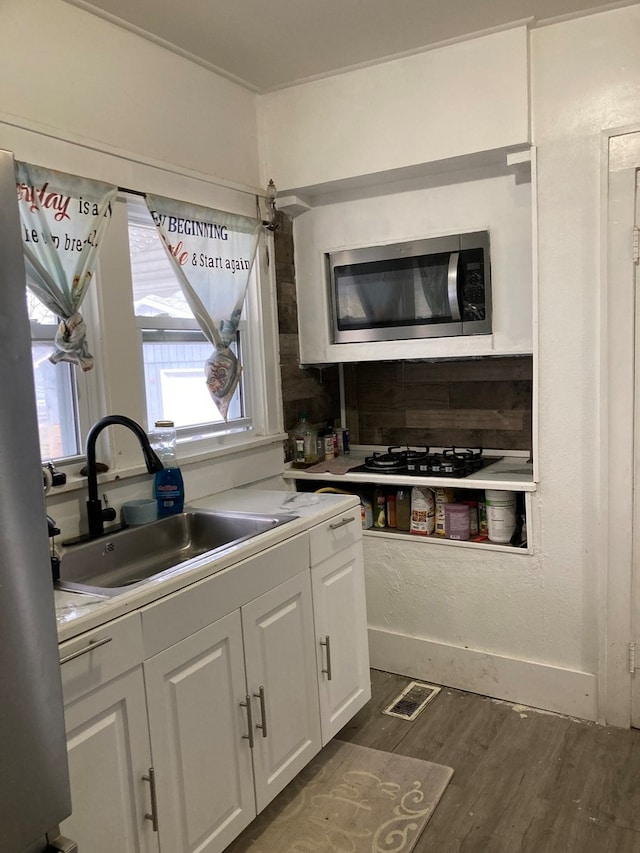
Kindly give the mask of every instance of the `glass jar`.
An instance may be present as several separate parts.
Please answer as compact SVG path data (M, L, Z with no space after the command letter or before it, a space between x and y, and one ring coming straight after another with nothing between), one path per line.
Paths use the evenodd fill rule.
M151 445L165 467L176 467L176 431L174 422L169 420L155 421L154 429L151 435Z
M293 463L300 466L309 465L318 461L317 444L317 431L309 421L306 414L300 414L297 422L289 432L291 456Z

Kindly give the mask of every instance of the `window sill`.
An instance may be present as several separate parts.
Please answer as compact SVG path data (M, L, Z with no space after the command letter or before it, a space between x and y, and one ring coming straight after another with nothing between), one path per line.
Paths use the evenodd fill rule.
M253 449L281 443L288 437L285 432L267 436L257 436L253 434L238 433L211 437L206 442L206 450L200 442L197 449L191 446L178 447L178 461L181 468L218 460ZM46 497L51 497L87 489L87 477L76 473L86 464L83 460L72 466L60 465L60 469L65 471L67 478L66 484L50 488ZM127 467L115 468L98 475L98 484L105 484L124 481L140 476L147 476L146 465L142 464Z

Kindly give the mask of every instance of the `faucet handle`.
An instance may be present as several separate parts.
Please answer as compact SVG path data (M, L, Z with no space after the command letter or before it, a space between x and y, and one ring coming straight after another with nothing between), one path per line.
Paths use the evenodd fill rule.
M102 517L104 521L114 521L117 516L116 510L111 507L107 507L102 509Z
M89 537L101 536L104 532L103 525L103 521L112 521L116 519L116 510L111 507L103 507L101 499L97 498L86 501L89 529Z
M106 493L103 497L104 507L102 510L102 517L104 521L112 521L116 519L117 515L115 508L109 506L109 502Z

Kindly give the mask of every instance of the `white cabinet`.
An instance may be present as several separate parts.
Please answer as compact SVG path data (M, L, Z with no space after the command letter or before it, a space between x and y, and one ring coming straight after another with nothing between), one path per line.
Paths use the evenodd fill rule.
M153 759L157 790L159 833L162 848L177 853L212 853L223 850L271 799L297 775L320 748L320 731L314 657L310 582L308 572L303 572L230 614L158 654L144 663Z
M255 816L251 756L247 741L242 741L246 728L246 718L240 704L246 693L240 613L235 611L146 661L144 667L157 793L159 832L162 848L177 853L199 850L203 853L222 850Z
M312 529L310 537L311 571L315 621L317 663L323 746L364 706L371 697L363 559L362 554L362 529L358 507L352 511Z
M92 853L221 853L254 817L296 776L330 738L370 697L359 514L355 511L304 532L60 646L71 781L73 813L62 829ZM327 636L331 645L331 673L321 673L321 654Z
M149 769L151 765L144 685L140 663L142 656L139 616L135 615L113 623L62 645L60 649L72 801L72 814L61 826L63 834L77 841L80 849L98 853L153 853L158 850L157 836L149 819L152 809Z
M308 572L298 575L242 608L242 616L247 676L247 692L252 704L256 801L258 813L295 777L321 748L320 725L313 628L313 616L310 579Z
M312 208L294 221L295 273L299 332L300 362L308 364L517 355L530 354L533 350L533 239L534 205L531 180L517 179L503 154L502 162L474 173L474 179L445 182L443 186L417 186L410 193L401 188L395 193L389 183L384 194L327 202ZM335 252L483 230L489 231L492 290L492 334L349 343L334 343L330 291L328 283L326 255Z

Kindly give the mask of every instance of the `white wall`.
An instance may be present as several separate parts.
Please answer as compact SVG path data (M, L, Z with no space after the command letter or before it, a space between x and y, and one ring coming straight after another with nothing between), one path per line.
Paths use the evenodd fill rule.
M97 17L59 0L2 0L0 34L0 115L25 118L64 138L76 137L159 161L243 184L259 186L255 97L245 89ZM126 162L120 166L122 186L135 179L135 163L128 175ZM64 149L56 149L57 156L62 159Z
M538 169L539 345L537 349L539 418L539 488L533 497L530 535L535 554L516 556L367 538L365 547L372 664L504 698L594 719L603 719L607 700L600 650L606 643L606 621L602 614L607 566L601 563L599 528L603 522L599 475L603 437L600 425L599 385L601 302L600 280L602 137L607 129L640 123L640 7L636 5L538 29L530 33L532 143L537 147ZM319 142L314 148L326 150L325 180L351 173L372 174L390 168L388 137L360 139L360 166L347 145L343 161L341 149L321 138L316 122L308 121ZM306 105L279 127L294 140L307 139L295 122L308 118ZM365 128L385 115L378 103L365 102L357 117ZM316 83L294 91L295 108L317 98ZM384 66L366 72L383 92ZM495 122L511 127L511 115L500 110ZM267 169L276 179L281 163L277 155ZM414 100L423 92L424 81L412 80ZM340 77L322 84L340 92ZM611 613L608 620L628 620L628 613ZM470 77L477 71L468 63L459 72ZM300 170L299 184L316 179ZM306 232L303 213L296 231ZM402 138L398 145L405 153L409 147ZM261 102L263 114L272 101ZM322 223L325 213L313 211Z
M553 654L561 655L562 634L552 627L569 610L575 623L572 657L576 666L603 675L602 662L598 662L598 643L609 648L605 619L599 619L599 611L606 606L606 576L614 568L606 565L599 550L599 533L606 525L606 496L600 494L598 472L606 437L600 418L600 397L610 389L599 388L599 363L609 341L600 338L601 292L607 283L600 278L601 248L601 175L606 166L602 156L604 130L640 125L640 6L634 6L536 30L532 34L532 94L533 138L538 147L540 317L539 376L540 387L539 458L542 527L538 546L543 557L545 593L551 606L545 612ZM607 614L610 621L628 623L628 609ZM606 690L613 686L601 681L601 710L607 706ZM628 602L628 590L619 590L621 600ZM612 495L612 512L616 512L616 495Z
M265 175L272 177L281 191L313 187L323 183L394 170L483 151L526 143L529 138L528 113L527 30L523 26L488 36L270 93L259 99L261 140L265 161Z

